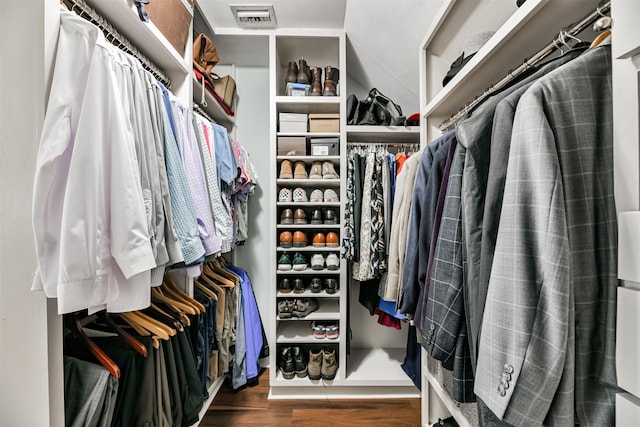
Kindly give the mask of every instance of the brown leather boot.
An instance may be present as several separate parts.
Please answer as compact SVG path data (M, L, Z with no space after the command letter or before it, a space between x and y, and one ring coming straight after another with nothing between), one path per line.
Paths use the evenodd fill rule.
M337 94L336 88L339 80L339 69L335 68L331 66L327 66L325 69L325 77L323 93L324 96L336 96Z
M312 78L311 85L311 96L318 96L322 95L322 68L318 67L313 67L315 68L311 68L311 74Z
M307 84L311 83L310 82L310 69L303 57L299 61L297 80L298 83Z
M297 81L298 67L295 61L290 61L288 64L288 68L286 76L286 83L296 83Z

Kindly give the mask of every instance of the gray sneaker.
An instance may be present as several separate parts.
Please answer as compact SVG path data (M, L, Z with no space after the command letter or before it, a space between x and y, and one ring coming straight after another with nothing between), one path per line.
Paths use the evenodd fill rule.
M305 317L311 313L317 311L319 307L319 303L317 298L300 298L295 300L295 304L291 314L295 317L301 318Z

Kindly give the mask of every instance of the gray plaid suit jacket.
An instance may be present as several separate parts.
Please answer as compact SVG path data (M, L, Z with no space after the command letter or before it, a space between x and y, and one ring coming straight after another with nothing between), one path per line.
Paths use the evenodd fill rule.
M605 384L615 384L615 312L617 279L616 266L616 220L613 190L613 153L610 46L601 46L590 51L541 78L520 99L515 116L502 210L479 344L475 392L499 418L516 425L614 426L614 388Z
M462 175L464 167L466 149L458 144L452 162L439 231L434 229L438 236L433 257L430 281L424 311L422 345L435 359L442 361L443 367L454 371L453 398L459 402L474 402L473 381L466 328L463 293L463 241L461 203Z

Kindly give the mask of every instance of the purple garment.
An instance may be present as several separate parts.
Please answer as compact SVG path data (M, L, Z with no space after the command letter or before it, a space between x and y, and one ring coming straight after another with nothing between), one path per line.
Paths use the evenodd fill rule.
M192 113L188 108L172 100L172 104L177 131L177 138L186 177L198 225L199 236L205 250L205 256L221 252L221 242L216 235L203 166L198 143L194 131Z
M233 265L227 267L241 277L241 287L242 309L244 313L244 323L246 350L246 378L249 379L257 377L260 371L258 360L263 346L262 324L251 282L247 273L243 270Z

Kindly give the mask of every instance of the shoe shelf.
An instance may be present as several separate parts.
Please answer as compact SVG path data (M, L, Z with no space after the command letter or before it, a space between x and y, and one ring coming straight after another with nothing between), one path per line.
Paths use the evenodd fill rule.
M277 132L276 136L293 137L301 137L299 136L308 137L340 137L340 132L327 132L323 133L319 132ZM279 156L277 157L291 158L287 156ZM309 156L312 157L323 157L321 156ZM339 155L334 157L339 158ZM329 157L328 155L324 157Z
M300 293L291 292L287 293L278 292L277 295L278 298L340 298L340 290L333 294L328 294L327 292L323 291L319 293L314 293L307 289L304 292Z
M306 268L308 269L300 271L290 270L277 270L277 275L312 275L316 274L320 275L335 274L340 274L340 270L330 270L326 268L319 270L314 270L310 268Z
M324 299L320 302L318 310L315 311L302 318L295 317L287 318L281 318L278 314L277 320L285 322L307 321L320 320L340 320L339 303L338 299ZM303 298L301 297L296 297L292 292L292 296L287 296L283 299L290 299Z
M287 248L282 247L278 246L276 250L279 252L327 252L340 251L342 247L314 247L310 245L308 246L295 248L297 247Z
M340 156L335 155L323 156L304 155L298 156L294 156L280 155L275 158L279 161L285 160L289 160L294 162L297 161L302 161L306 163L311 163L314 161L330 161L335 164L340 161ZM320 134L324 136L329 134Z
M313 335L313 331L311 328L311 322L283 322L278 325L277 332L277 344L293 344L297 343L304 344L329 344L333 343L337 344L340 339L340 335L337 339L321 338L315 338Z
M276 202L276 206L280 206L303 207L316 207L320 208L325 207L339 207L341 202Z
M341 378L341 367L339 366L336 372L335 380L326 380L322 379L316 380L311 380L307 377L300 378L296 376L291 379L286 379L282 376L282 372L278 368L275 380L271 382L271 386L296 386L323 387L327 385L331 385L339 382L338 378ZM287 398L291 398L291 396L287 396Z
M278 185L305 186L311 186L334 187L338 187L340 184L340 179L308 179L277 179L276 182Z
M365 386L373 384L388 386L412 387L414 391L408 397L420 397L420 391L414 387L412 380L406 375L402 369L401 365L406 355L406 348L352 348L349 356L345 382L350 385L359 386Z
M341 224L278 224L275 226L279 229L335 229L339 229ZM281 249L287 249L286 247Z

